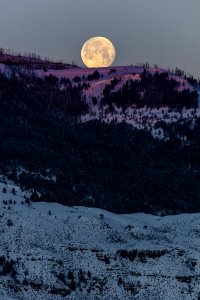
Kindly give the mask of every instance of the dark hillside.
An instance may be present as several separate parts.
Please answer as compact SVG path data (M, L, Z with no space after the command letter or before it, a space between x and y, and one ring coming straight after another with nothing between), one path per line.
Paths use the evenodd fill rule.
M80 94L81 88L73 88L70 84L67 92L60 90L58 80L52 76L44 79L23 77L19 78L14 76L9 80L1 74L0 79L0 162L1 172L25 188L39 191L43 195L39 199L34 192L31 200L55 201L69 205L83 205L99 207L119 213L144 212L157 213L161 211L165 213L193 212L200 210L200 156L200 120L198 119L194 128L188 123L183 123L165 125L165 130L171 138L166 141L153 138L149 132L142 130L137 130L126 124L106 124L95 121L82 124L76 122L77 117L82 113L87 110L87 106L82 102ZM187 136L187 141L183 142L180 136ZM51 178L56 177L56 181Z

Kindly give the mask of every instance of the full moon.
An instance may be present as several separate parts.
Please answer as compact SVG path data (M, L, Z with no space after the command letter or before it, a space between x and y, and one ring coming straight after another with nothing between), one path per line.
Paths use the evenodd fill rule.
M112 65L115 59L116 53L115 48L110 40L104 37L93 37L85 42L82 48L81 53L81 57L83 62L88 68L103 67L108 67Z

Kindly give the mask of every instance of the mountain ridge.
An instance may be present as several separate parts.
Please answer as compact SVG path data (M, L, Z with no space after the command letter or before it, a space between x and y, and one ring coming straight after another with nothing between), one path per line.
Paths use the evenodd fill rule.
M73 68L78 67L73 64L68 64L61 61L56 62L47 58L43 59L38 55L34 53L34 54L25 55L17 54L10 54L8 50L7 53L4 49L0 48L0 62L1 64L5 64L7 66L17 66L26 68L39 69L47 70L49 68L57 70L64 69Z

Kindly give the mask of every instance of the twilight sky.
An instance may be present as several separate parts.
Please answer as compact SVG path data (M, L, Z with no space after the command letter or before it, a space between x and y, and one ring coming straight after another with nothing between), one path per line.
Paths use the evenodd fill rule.
M47 57L63 59L70 63L73 61L81 65L80 51L83 43L89 38L93 36L104 36L110 38L116 47L117 57L115 61L115 65L123 65L134 64L147 61L151 64L157 64L163 67L178 67L200 78L200 0L0 0L0 47L17 51L26 52L36 52L43 57Z

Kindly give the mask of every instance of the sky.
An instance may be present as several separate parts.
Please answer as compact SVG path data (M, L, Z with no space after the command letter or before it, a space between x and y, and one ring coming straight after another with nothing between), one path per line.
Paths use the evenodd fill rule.
M94 36L104 36L110 39L116 47L117 56L114 65L124 65L135 64L139 62L148 62L152 65L156 64L161 67L170 68L178 67L195 76L200 78L200 0L0 0L0 47L23 53L32 52L36 52L42 56L57 59L62 59L69 63L74 62L82 66L80 53L82 46L86 40Z

